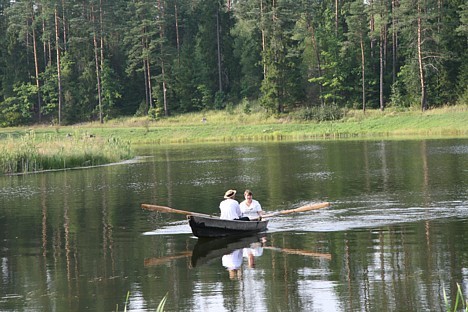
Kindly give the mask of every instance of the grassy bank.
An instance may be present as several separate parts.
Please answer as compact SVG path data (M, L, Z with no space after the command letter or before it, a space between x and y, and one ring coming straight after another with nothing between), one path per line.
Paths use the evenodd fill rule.
M24 128L8 128L0 129L0 170L7 173L76 167L116 162L133 156L128 142L135 144L160 144L210 142L300 140L321 139L374 138L405 138L468 137L468 105L458 105L424 112L416 111L368 110L365 114L361 111L347 111L344 118L337 121L316 122L302 121L291 115L282 117L268 116L260 111L246 114L239 108L230 110L188 114L151 121L147 117L115 119L104 124L92 123L69 126L39 126Z
M46 170L71 168L78 167L93 166L112 163L132 158L133 156L130 145L117 138L98 138L93 135L85 134L78 132L64 136L55 134L48 134L36 135L35 131L29 130L26 134L14 136L10 135L0 141L0 173L10 174L34 172Z
M315 122L300 121L290 116L286 117L267 116L260 112L245 114L240 108L236 110L188 114L151 121L144 117L138 118L128 118L112 120L104 125L93 123L64 127L33 127L38 135L52 134L63 135L75 131L85 131L100 137L109 138L115 136L125 141L129 141L135 144L151 144L242 141L295 140L334 138L411 137L452 137L468 136L468 104L451 107L431 110L423 113L419 111L390 111L368 110L365 115L362 111L348 111L343 119L337 121ZM0 140L3 133L24 133L25 129L2 129L0 133Z

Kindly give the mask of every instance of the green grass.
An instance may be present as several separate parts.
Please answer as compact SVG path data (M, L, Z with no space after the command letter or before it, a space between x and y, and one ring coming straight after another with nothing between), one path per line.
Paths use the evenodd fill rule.
M403 111L389 110L382 112L378 110L368 110L364 115L362 111L348 111L343 119L338 121L314 122L308 122L294 119L290 116L268 116L261 112L245 114L239 109L230 112L226 111L218 111L202 113L195 113L161 119L157 121L151 121L146 118L131 118L114 120L104 125L88 124L82 126L103 136L108 136L113 133L124 139L137 144L158 143L158 144L177 143L252 141L299 140L337 138L402 137L429 137L466 136L468 132L468 105L460 105L459 106L432 110L423 113L419 111ZM201 121L205 116L206 122Z
M104 138L117 137L125 141L129 141L135 144L150 144L213 142L292 140L340 138L405 137L453 137L468 136L468 105L459 105L451 107L435 109L424 112L387 110L383 112L376 110L367 110L366 114L357 110L348 111L342 120L321 122L305 121L294 119L290 116L269 116L260 111L249 114L244 114L240 108L230 111L214 111L202 113L193 113L151 121L147 117L122 118L109 121L105 124L91 123L70 126L56 127L36 126L31 128L36 132L36 136L54 135L61 136L77 131L86 132ZM29 129L23 128L6 128L0 130L0 140L7 135L16 136L24 134ZM202 123L204 116L207 121Z

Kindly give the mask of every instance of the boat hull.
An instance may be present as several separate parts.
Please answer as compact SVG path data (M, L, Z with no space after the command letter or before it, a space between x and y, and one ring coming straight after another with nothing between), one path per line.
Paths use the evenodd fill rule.
M198 237L205 237L209 238L235 236L241 236L264 231L267 230L268 220L256 221L249 221L227 220L221 219L214 217L208 217L192 215L188 217L190 226L194 235Z

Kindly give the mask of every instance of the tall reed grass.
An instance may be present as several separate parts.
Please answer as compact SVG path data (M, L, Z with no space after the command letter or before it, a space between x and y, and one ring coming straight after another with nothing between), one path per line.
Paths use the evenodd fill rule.
M468 312L468 302L464 297L461 287L459 283L457 283L457 291L455 300L452 306L450 303L450 301L446 293L445 289L443 289L443 294L447 312L452 312L461 311Z
M29 131L25 135L17 137L10 136L5 139L0 141L0 173L8 174L33 172L47 170L101 165L120 161L132 158L133 154L129 142L125 142L117 138L113 137L105 139L93 136L86 133L76 132L65 137L54 134L49 134L38 137L34 131Z
M169 293L167 292L166 294L161 300L156 310L156 312L164 312L165 305L167 301L168 295ZM124 312L127 312L127 309L129 302L130 291L128 291L126 297L126 299L124 305ZM116 312L120 311L119 310L119 307L117 303L116 308Z

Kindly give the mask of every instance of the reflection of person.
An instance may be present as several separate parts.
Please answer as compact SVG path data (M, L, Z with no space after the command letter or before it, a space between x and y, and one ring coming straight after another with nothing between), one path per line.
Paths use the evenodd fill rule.
M248 262L248 267L250 268L254 268L255 266L255 257L259 257L263 254L263 250L262 245L259 241L258 243L252 243L249 248L244 248L243 251L243 257L247 258Z
M253 195L251 191L249 190L245 190L244 194L245 200L240 204L240 208L243 217L247 217L251 220L254 219L261 219L262 211L261 205L258 201L253 199Z
M243 258L243 249L238 249L236 250L235 250L231 253L223 256L222 259L222 265L227 268L228 272L229 270L229 275L231 279L240 278L241 275L240 268L242 264Z
M241 213L239 203L234 199L236 194L236 190L227 190L224 196L224 200L221 202L219 207L221 212L220 218L223 219L233 220L238 218L241 217Z

